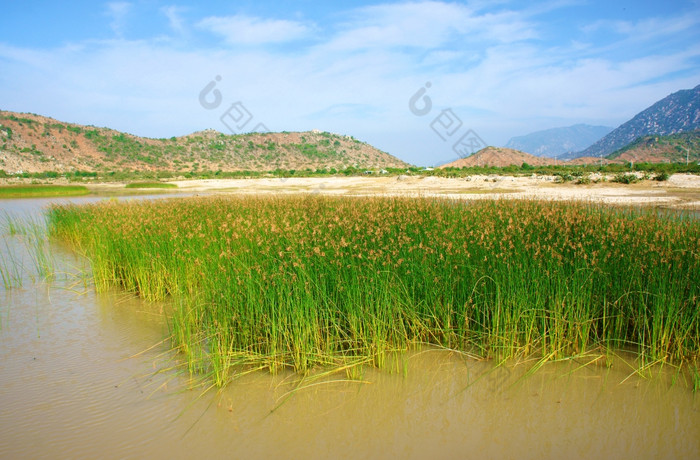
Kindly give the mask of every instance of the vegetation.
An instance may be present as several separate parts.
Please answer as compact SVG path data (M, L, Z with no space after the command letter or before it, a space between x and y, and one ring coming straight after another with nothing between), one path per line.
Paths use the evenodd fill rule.
M521 166L495 167L473 167L434 169L430 170L418 167L398 168L384 168L388 176L402 175L447 177L456 178L478 175L496 175L528 176L534 174L555 176L559 182L573 181L578 184L585 184L591 182L585 178L592 173L611 174L638 172L667 178L674 173L683 173L700 174L700 165L693 163L689 165L674 163L647 163L596 165L570 165L532 166L525 163ZM58 178L66 178L72 181L141 181L155 179L164 179L185 178L189 179L283 177L364 176L367 169L348 166L343 169L329 168L284 169L280 168L268 171L243 170L231 171L199 169L195 170L187 170L135 171L126 169L98 171L80 171L62 172L50 171L31 173L9 174L0 169L0 178L18 178L44 180ZM379 170L369 170L376 174Z
M374 166L379 167L388 165L401 166L406 164L369 145L348 137L324 132L292 133L254 133L227 135L211 130L194 133L187 136L164 139L148 139L100 127L70 125L39 117L35 119L22 117L3 112L0 115L0 148L22 160L15 168L27 170L63 168L68 164L77 168L106 173L112 170L121 171L132 168L141 171L174 171L179 175L204 171L232 168L257 171L264 168L277 169L316 168L323 165L340 169L351 165Z
M170 189L177 188L176 184L167 183L163 182L134 182L126 185L125 188L154 189Z
M423 174L438 175L452 177L461 177L467 175L487 174L514 175L529 175L534 174L541 175L570 176L572 180L577 177L592 173L611 174L637 172L660 173L664 172L668 174L683 173L700 174L700 165L693 163L688 165L684 163L652 163L636 162L632 163L614 163L603 165L596 164L584 165L558 165L532 166L525 164L521 166L495 167L480 167L446 168L427 172Z
M90 192L86 187L77 185L14 185L10 186L0 186L0 198L23 198L42 197L71 196L85 195Z
M45 280L53 278L55 273L55 265L46 234L46 227L44 219L31 217L19 218L3 211L0 215L0 237L20 237L20 244L16 246L6 242L0 250L0 285L6 289L21 287L27 275L35 280L40 279Z
M697 162L700 158L699 154L700 150L700 130L686 132L663 136L655 135L651 135L641 136L631 143L620 149L610 154L607 158L612 159L618 158L626 152L638 150L663 151L675 161L683 163L687 160L693 162Z
M172 343L187 357L191 372L205 372L220 386L246 366L275 370L287 366L304 373L319 365L345 369L370 362L381 367L388 352L426 343L460 350L495 360L533 356L543 361L591 353L604 356L620 348L636 348L643 365L656 362L673 362L692 366L700 363L700 221L648 211L613 209L584 204L529 201L483 201L466 204L442 200L397 198L331 198L319 196L281 197L194 198L163 201L54 206L49 212L49 228L53 237L67 242L90 257L98 290L118 286L152 300L172 297Z
M626 173L618 173L612 180L612 182L615 182L625 184L629 184L636 183L640 181L642 179L635 174L630 173L624 174Z

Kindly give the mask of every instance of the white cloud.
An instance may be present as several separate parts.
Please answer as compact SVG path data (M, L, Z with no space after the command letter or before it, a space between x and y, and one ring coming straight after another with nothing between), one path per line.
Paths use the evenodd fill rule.
M221 36L230 44L239 44L252 45L287 42L296 40L306 37L310 32L310 28L301 22L286 20L260 18L242 15L219 17L214 16L203 19L197 25L202 28Z
M700 17L692 14L667 18L654 18L642 19L636 22L628 21L599 20L587 25L582 28L584 32L590 34L602 31L610 31L636 41L646 41L665 36L675 36L689 30L696 29L700 23Z
M112 30L116 35L122 37L124 30L126 17L131 9L133 4L126 2L111 2L107 4L107 9L106 13L111 19L110 26Z
M180 14L182 12L186 9L176 6L168 6L161 8L161 12L165 15L168 20L170 28L175 32L180 35L186 34L186 30L184 21Z
M466 5L433 1L412 3L385 4L366 7L355 10L351 13L352 19L343 25L343 30L329 42L328 47L340 50L352 50L372 48L409 47L428 49L441 47L456 39L474 42L490 41L508 43L532 38L536 35L533 26L513 12L507 11L480 15Z

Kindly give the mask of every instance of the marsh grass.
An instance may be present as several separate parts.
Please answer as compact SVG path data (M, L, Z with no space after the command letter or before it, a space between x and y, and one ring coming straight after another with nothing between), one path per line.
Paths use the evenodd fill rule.
M76 185L12 185L10 186L0 186L0 198L26 198L45 197L68 196L77 196L89 194L89 190L84 186Z
M178 188L176 184L161 182L134 182L126 185L125 188L130 189L136 188L137 189L171 189Z
M302 373L321 368L344 369L351 379L361 376L363 365L385 366L386 355L423 343L461 351L498 362L528 358L545 362L575 356L605 355L624 348L636 349L642 367L652 363L698 363L700 344L698 301L700 294L700 223L696 220L674 218L651 211L606 208L587 204L512 200L487 200L467 204L434 199L295 196L291 197L192 198L154 201L55 206L49 211L50 233L90 257L96 289L105 290L117 286L152 301L172 298L171 329L174 346L186 356L190 372L210 375L215 385L223 385L245 368L292 369Z
M46 281L52 280L55 275L55 260L48 237L45 217L39 216L30 216L18 217L5 212L0 217L0 237L2 241L2 247L0 247L0 280L7 291L12 288L21 287L26 279Z
M7 241L3 239L3 245L0 249L0 280L5 290L8 290L22 286L22 266L17 254Z

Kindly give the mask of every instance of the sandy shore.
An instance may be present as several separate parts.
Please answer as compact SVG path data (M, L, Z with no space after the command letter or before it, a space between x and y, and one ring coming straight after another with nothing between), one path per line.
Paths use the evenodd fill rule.
M496 198L531 198L561 200L580 200L618 204L641 204L700 210L700 176L681 174L676 174L664 182L649 181L628 185L606 182L591 185L561 184L555 182L552 176L513 177L509 176L472 176L468 178L412 177L407 176L391 177L345 177L266 179L224 179L173 181L181 192L215 192L240 194L289 193L307 193L331 195L365 196L374 195L411 196L439 196L466 200Z
M282 194L299 193L354 196L385 195L394 196L435 196L467 200L499 198L529 198L559 200L578 200L627 205L647 205L683 209L700 210L700 175L674 174L667 181L661 182L649 180L634 184L627 185L610 182L613 176L608 176L606 181L588 185L579 185L572 183L556 183L554 176L535 176L519 177L494 175L463 178L450 178L414 176L379 176L294 178L174 180L169 182L177 185L179 189L167 190L148 190L148 193L173 193ZM115 195L143 193L147 190L124 189L124 183L96 183L86 182L86 186L94 192ZM0 185L25 183L29 181L1 179ZM49 182L59 184L67 184L66 179L58 179Z

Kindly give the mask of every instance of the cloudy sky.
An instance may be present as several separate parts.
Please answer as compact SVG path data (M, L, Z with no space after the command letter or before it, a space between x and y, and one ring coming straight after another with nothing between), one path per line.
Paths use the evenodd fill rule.
M208 128L230 133L261 129L294 131L316 129L355 136L412 163L431 166L457 157L455 141L474 138L490 145L504 145L510 137L549 128L582 123L616 126L671 92L700 85L700 1L578 1L556 0L540 2L495 1L455 2L427 1L404 2L240 1L209 2L140 0L98 3L94 1L39 2L27 1L4 2L0 16L0 109L43 114L64 121L108 127L147 137L170 137Z

